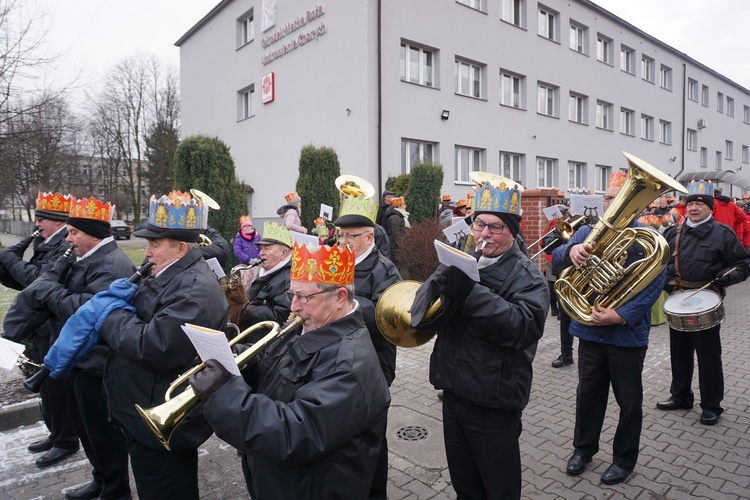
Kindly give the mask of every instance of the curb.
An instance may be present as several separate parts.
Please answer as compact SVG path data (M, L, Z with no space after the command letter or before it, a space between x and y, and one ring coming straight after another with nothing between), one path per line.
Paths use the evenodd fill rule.
M34 424L42 419L41 410L41 403L40 399L36 398L12 406L0 407L0 432L16 428L23 425L30 425Z

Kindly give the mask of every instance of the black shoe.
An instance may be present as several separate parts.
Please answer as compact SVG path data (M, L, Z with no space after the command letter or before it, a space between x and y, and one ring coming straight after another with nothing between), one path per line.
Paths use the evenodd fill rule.
M557 309L554 309L551 311L551 315L557 317L559 313Z
M29 452L36 453L48 451L53 447L53 443L48 436L47 438L31 443L27 448Z
M692 409L694 405L690 404L690 405L671 399L657 403L656 408L661 410L668 411L679 409Z
M437 396L440 401L443 401L443 392L441 391L439 392L438 392Z
M705 425L715 425L719 419L719 415L715 412L711 410L704 410L701 415L700 422Z
M102 485L93 479L92 481L80 487L70 490L65 493L65 498L71 500L88 500L98 498L102 490Z
M35 462L36 466L42 468L58 463L78 451L79 447L77 444L74 448L69 449L65 449L57 447L53 447Z
M608 485L612 485L621 483L627 479L632 472L632 470L627 470L620 467L614 464L611 464L601 477L601 482Z
M560 368L565 366L572 365L574 362L572 357L570 356L561 355L555 360L551 363L551 366L555 368Z
M592 457L585 458L578 454L574 454L567 462L566 473L571 476L575 476L579 475L585 471L586 465L592 461Z

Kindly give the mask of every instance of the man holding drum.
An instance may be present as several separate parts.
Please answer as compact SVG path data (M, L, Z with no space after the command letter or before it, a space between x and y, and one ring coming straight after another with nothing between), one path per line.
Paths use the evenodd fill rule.
M727 286L744 281L750 274L750 257L731 228L714 220L712 210L714 205L713 184L702 180L688 184L687 210L685 222L666 231L664 235L669 244L671 256L667 268L667 291L683 289L698 289L709 283L723 298ZM693 352L697 353L702 414L700 421L705 425L715 425L724 409L720 405L724 392L724 385L721 355L720 324L698 331L678 331L670 322L670 348L672 375L671 396L669 400L657 403L657 408L663 410L688 409L693 408L694 396L691 387L694 365Z

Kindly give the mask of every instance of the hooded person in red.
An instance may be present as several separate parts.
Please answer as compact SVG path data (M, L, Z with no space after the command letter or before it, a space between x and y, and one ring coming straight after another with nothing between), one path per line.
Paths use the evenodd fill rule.
M722 196L722 189L715 186L714 193L714 207L712 211L715 220L725 224L732 228L740 240L743 241L744 231L744 222L749 218L728 196Z

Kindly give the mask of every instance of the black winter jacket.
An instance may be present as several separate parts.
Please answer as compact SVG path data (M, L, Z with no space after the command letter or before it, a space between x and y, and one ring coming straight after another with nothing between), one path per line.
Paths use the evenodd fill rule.
M41 236L29 241L30 237L21 241L16 245L0 251L1 258L0 271L0 283L10 288L21 290L29 285L45 271L51 268L55 260L64 253L69 246L66 240L67 230L63 229L46 242ZM30 243L33 244L33 254L28 263L22 259L24 253Z
M252 284L248 293L248 303L245 307L244 318L248 326L264 321L275 321L282 325L288 319L291 307L290 301L285 297L284 292L290 289L290 279L291 263L287 262L284 266L272 273L257 278ZM261 337L247 339L254 342Z

